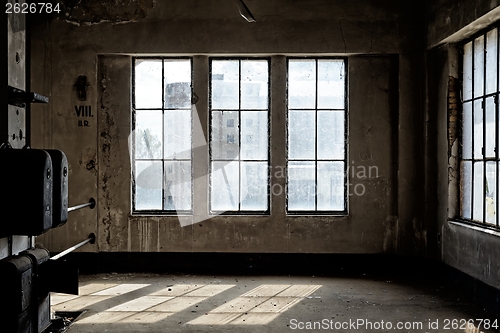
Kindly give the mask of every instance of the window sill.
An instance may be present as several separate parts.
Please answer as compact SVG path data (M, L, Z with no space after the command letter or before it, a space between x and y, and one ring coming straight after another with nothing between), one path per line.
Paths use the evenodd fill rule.
M137 212L133 212L129 215L132 217L139 217L143 216L148 217L166 217L185 216L193 216L193 214L189 212L184 213L178 212L180 213L172 212L173 213L167 212L145 212L139 211Z
M477 225L477 224L465 221L455 220L449 220L448 222L453 225L462 227L489 234L495 236L500 237L500 229L496 229L495 227L483 226Z
M270 217L270 212L261 213L235 212L233 213L229 212L222 213L212 212L204 216L207 218L224 217ZM186 217L194 217L193 213L180 213L158 212L132 212L129 217L175 217L179 216Z
M348 214L314 214L308 213L310 214L304 213L297 214L293 213L288 213L287 212L286 217L295 218L301 218L305 217L312 218L316 217L317 218L345 218L349 216Z

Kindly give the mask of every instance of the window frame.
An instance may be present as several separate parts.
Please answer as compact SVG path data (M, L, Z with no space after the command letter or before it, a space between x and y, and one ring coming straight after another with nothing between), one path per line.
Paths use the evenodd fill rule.
M191 101L192 101L193 81L194 77L193 64L193 56L133 56L132 59L131 110L131 127L132 137L131 150L132 170L131 187L132 215L137 216L143 215L152 216L162 216L193 215L194 211L194 186L193 145L193 119L192 102L190 107L191 117L191 148L190 159L191 165L190 169L191 185L191 204L189 210L164 210L166 197L165 194L165 162L170 160L165 160L165 124L164 120L165 110L171 110L165 107L165 60L189 60L191 72L190 74L191 82ZM149 110L162 111L162 153L161 159L151 159L162 163L162 209L158 210L153 209L141 210L136 210L136 183L135 179L136 169L136 121L137 111L145 111ZM162 108L136 108L136 60L162 60ZM146 161L149 159L143 159Z
M211 214L231 216L239 215L244 216L270 216L271 208L271 139L272 135L271 112L272 112L271 105L272 98L271 93L271 70L272 58L268 56L232 56L224 57L218 56L210 57L209 55L208 60L209 71L208 76L208 134L208 171L209 177L207 203L208 212ZM240 210L221 211L212 209L212 157L212 114L213 110L212 105L212 64L214 60L219 61L223 60L230 61L238 61L240 78L239 83L239 105L238 109L215 109L222 111L235 111L240 112L246 110L241 108L241 62L247 60L265 60L268 65L268 87L267 122L268 126L267 131L268 135L267 142L267 210L258 211ZM241 148L241 115L238 118L238 138L239 148ZM238 158L239 166L239 184L238 191L241 191L241 159ZM265 111L261 109L247 110L248 111ZM238 200L238 207L241 208L241 200ZM253 160L262 162L264 160Z
M272 70L273 56L245 55L223 56L208 56L208 77L207 119L200 121L207 122L208 127L207 154L208 159L207 168L210 178L207 184L207 214L212 215L270 216L272 209L272 195L271 191L272 185L272 168L277 167L272 164L272 100L277 97L272 95ZM285 139L286 145L285 149L284 182L285 188L283 192L284 206L284 212L286 216L312 216L316 215L331 216L349 216L349 175L348 171L349 165L349 97L348 93L349 81L348 56L286 56L285 81L281 83L286 87L284 96L285 100L284 107L285 115L284 119ZM212 66L213 60L238 60L240 73L242 61L247 60L265 60L268 65L268 77L267 116L268 132L267 145L267 210L263 211L234 210L228 211L211 210L212 190L211 192L212 150L211 144L212 136ZM343 160L323 160L315 158L315 180L317 185L317 163L323 161L344 161L344 209L336 211L320 211L316 210L304 211L288 211L288 151L289 91L288 87L289 67L290 60L315 60L317 73L319 60L342 60L344 65L344 109L321 109L317 108L318 94L316 93L315 109L311 109L314 113L317 121L318 112L323 110L344 111L344 153ZM194 80L195 76L193 65L195 56L144 56L138 55L132 57L131 114L132 142L131 146L132 162L131 197L132 205L132 215L159 216L193 215L195 210L194 179L194 164L192 148L190 157L191 165L191 205L190 210L172 210L156 209L140 210L136 209L136 186L135 182L136 162L135 154L136 150L135 136L137 111L146 110L161 110L163 119L166 110L165 105L165 61L178 59L190 61L191 69L191 92L195 84ZM136 108L135 94L136 84L136 60L162 60L162 108ZM162 208L165 207L165 162L164 155L165 129L163 120L162 129L163 135L162 142L163 148L161 159L156 159L162 162L163 177L162 184ZM231 111L241 111L241 76L240 78L239 100L240 108ZM191 147L193 136L193 114L191 108ZM318 194L315 188L315 206L317 206ZM316 134L315 151L317 157L317 136ZM238 133L241 143L241 125ZM242 203L238 202L238 206L240 209ZM319 123L316 121L316 129ZM238 123L241 124L241 117ZM316 83L316 92L318 88Z
M295 216L349 216L349 176L348 171L349 165L348 161L349 151L349 107L348 103L349 99L348 92L349 79L348 60L348 56L286 56L286 87L285 126L285 140L286 144L285 149L285 170L286 174L285 185L285 211L286 215ZM342 60L344 64L344 149L344 209L337 211L317 210L318 196L317 190L318 182L318 175L317 165L318 161L335 161L333 160L318 160L317 155L317 128L318 124L317 119L318 115L318 111L325 110L341 110L339 109L322 109L318 108L318 60ZM315 124L316 128L315 139L315 159L310 161L314 161L315 165L315 210L289 210L289 179L288 175L289 169L288 167L289 161L305 161L296 159L289 160L289 114L290 110L289 105L289 66L290 60L315 60L316 68L316 81L315 108L310 110L315 112Z
M458 174L459 178L458 187L458 207L456 220L483 228L498 231L500 228L499 204L500 194L500 148L499 139L500 123L499 119L500 111L499 103L500 97L500 24L496 23L488 26L467 38L457 43L459 54L459 70L461 86L460 89L460 106L458 120L459 121L458 132L459 143L458 150ZM497 28L496 83L496 87L492 93L486 93L487 69L487 34ZM496 184L495 199L495 223L487 222L486 216L487 212L486 205L486 192L483 185L486 184L486 171L488 162L495 162L495 180ZM487 132L486 127L486 102L488 98L493 98L495 121L495 140L494 157L486 157L486 151ZM474 165L479 162L483 164L482 221L474 220L474 181L475 183ZM482 36L484 37L483 44L483 93L475 97L475 40ZM482 147L481 158L475 158L475 136L474 129L475 101L480 101L482 116ZM466 103L470 103L472 128L471 133L471 158L464 159L463 149L465 114L464 107ZM471 176L470 218L464 217L464 199L463 168L464 162L471 162ZM465 64L464 60L465 52L465 46L471 42L471 81L472 89L470 98L465 99Z

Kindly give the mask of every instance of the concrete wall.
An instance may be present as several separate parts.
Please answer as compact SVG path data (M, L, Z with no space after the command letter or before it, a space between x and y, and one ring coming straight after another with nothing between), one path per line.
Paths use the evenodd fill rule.
M91 196L98 199L97 209L72 212L68 224L36 239L53 251L59 251L85 238L93 231L98 239L95 245L83 247L82 251L285 252L347 253L394 253L413 254L426 253L427 227L421 207L424 198L423 153L424 114L422 110L423 82L422 72L424 41L422 37L423 15L396 0L379 1L357 0L348 2L316 0L285 1L247 0L248 5L258 22L250 25L240 17L233 1L183 1L139 1L111 7L98 1L90 1L73 8L65 8L60 17L37 23L33 33L33 89L51 97L50 109L38 112L34 106L32 115L33 146L58 148L66 152L70 166L70 206L87 201ZM202 77L208 74L208 55L271 55L272 100L271 105L271 167L285 166L285 131L286 55L347 55L349 67L349 164L378 167L379 176L368 179L351 179L351 183L361 182L367 188L364 196L350 196L348 217L285 216L285 195L273 196L270 216L220 216L183 228L175 217L151 217L131 216L130 191L130 160L127 141L131 127L130 95L131 55L194 55L194 76ZM202 82L194 90L200 98L197 107L203 126L207 126L208 85ZM80 74L89 78L88 101L78 101L73 85ZM94 116L85 118L89 127L79 127L74 108L82 105L91 106ZM272 177L272 183L284 185L284 179Z
M450 41L450 37L455 41L468 37L475 32L489 25L494 22L499 9L500 1L496 0L477 0L473 1L463 0L437 0L428 2L427 15L427 43L428 47L433 47L443 42Z
M428 49L427 56L428 87L427 92L428 102L426 139L427 169L428 181L426 202L434 202L438 204L426 206L429 220L435 220L437 227L436 241L437 247L437 255L443 262L464 272L496 288L500 288L500 233L454 221L459 215L459 178L458 149L460 140L459 131L459 111L453 107L455 103L460 103L461 78L460 74L459 47L456 43L471 35L500 18L497 1L436 1L429 8L429 46L438 45Z

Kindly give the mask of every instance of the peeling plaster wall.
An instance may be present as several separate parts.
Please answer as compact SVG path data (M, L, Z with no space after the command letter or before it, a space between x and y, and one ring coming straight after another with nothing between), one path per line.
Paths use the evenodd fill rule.
M91 197L97 198L97 209L72 212L67 224L36 239L53 251L60 251L85 238L93 231L97 236L96 245L83 247L81 251L187 252L395 253L416 254L425 252L427 234L421 207L424 191L421 177L423 170L423 116L421 102L423 77L421 71L424 42L418 31L424 16L397 0L370 1L366 0L344 1L309 0L291 1L248 0L247 4L257 19L257 24L248 24L239 15L233 1L122 1L116 5L102 4L96 1L65 1L66 14L38 24L33 34L33 89L51 97L50 110L39 112L33 107L33 147L59 148L66 152L70 166L70 206L87 201ZM240 54L272 55L271 88L274 93L271 103L272 148L271 159L273 167L285 164L285 125L286 55L309 54L348 55L350 134L349 160L359 165L377 165L380 177L364 180L366 194L350 197L350 215L345 217L285 216L285 196L273 197L270 216L221 216L187 227L181 227L176 217L152 217L130 216L130 162L127 139L131 129L130 108L131 57L135 54L194 55L194 76L208 73L208 56ZM90 84L85 102L78 101L73 85L79 75L87 75ZM83 105L92 107L92 117L85 118L89 127L78 127L75 108ZM206 115L208 85L203 84L195 88L200 98L198 113ZM273 177L271 182L284 185L284 181ZM372 156L373 160L363 160L363 156Z
M444 40L459 33L458 38L467 38L476 31L489 25L500 17L499 10L500 0L476 0L472 1L464 0L437 0L428 2L427 17L428 24L427 29L427 44L429 48L441 43ZM484 19L477 20L482 17Z
M435 238L436 247L434 256L441 259L445 263L479 280L496 288L500 288L500 232L491 231L465 224L452 222L459 216L459 166L458 155L460 140L457 122L461 114L461 105L457 93L461 88L459 45L447 41L457 41L467 37L485 27L481 22L493 22L499 10L497 1L453 1L439 0L430 5L429 38L429 45L440 44L427 50L428 78L427 96L428 98L426 139L427 169L428 180L426 202L436 202L436 205L428 205L426 211L429 220L434 221L437 227ZM448 26L443 26L443 20L450 22ZM438 16L433 16L436 11L440 11Z

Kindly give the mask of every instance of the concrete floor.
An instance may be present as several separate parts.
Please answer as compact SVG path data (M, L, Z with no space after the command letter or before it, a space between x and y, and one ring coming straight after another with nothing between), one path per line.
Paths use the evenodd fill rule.
M52 311L73 311L87 309L66 332L72 333L91 332L254 332L322 331L343 332L465 332L469 333L492 332L497 330L479 327L479 321L475 321L475 326L468 326L463 323L469 318L494 320L492 316L457 296L446 291L443 286L423 281L395 281L363 275L353 277L275 276L216 276L137 274L117 274L81 275L80 296L52 294ZM396 328L399 323L404 328Z

